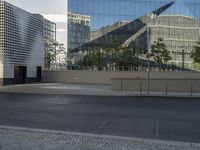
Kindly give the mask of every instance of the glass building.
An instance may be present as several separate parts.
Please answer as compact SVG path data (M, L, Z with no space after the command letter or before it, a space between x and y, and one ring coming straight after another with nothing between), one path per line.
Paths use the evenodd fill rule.
M193 60L189 57L193 48L200 39L200 1L198 0L125 0L68 0L68 8L69 12L82 15L86 15L90 17L90 26L89 41L85 40L85 42L80 46L75 47L69 51L71 56L79 53L87 55L89 53L97 49L114 48L118 47L119 48L133 47L139 51L138 58L141 63L147 61L146 57L147 53L151 53L151 45L160 38L162 38L172 58L169 62L171 64L179 67L183 66L186 68L193 69Z
M68 13L68 51L70 51L81 46L86 43L90 41L90 16L73 13ZM70 56L69 54L70 59L72 63L73 64L74 64L78 63L79 57L80 59L80 54L75 53Z

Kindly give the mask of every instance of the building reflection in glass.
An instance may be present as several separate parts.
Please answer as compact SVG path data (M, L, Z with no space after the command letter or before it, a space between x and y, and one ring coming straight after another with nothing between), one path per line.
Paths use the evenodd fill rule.
M133 48L132 53L139 60L136 65L146 65L146 54L151 51L151 46L158 38L162 38L172 58L169 62L169 64L180 67L183 63L186 68L193 69L193 62L189 55L196 43L200 38L200 25L199 21L200 15L200 2L197 0L178 0L174 1L170 0L103 0L69 0L68 9L70 13L68 14L76 14L78 20L76 21L79 23L78 27L68 19L68 47L69 55L72 59L74 64L78 64L77 58L79 58L79 51L82 51L81 58L87 55L89 60L89 54L93 51L100 51L97 49L105 50L109 56L107 59L103 58L102 62L110 61L109 64L116 65L114 58L118 58L120 54L115 54L112 49L116 49L123 52L127 49ZM184 49L184 62L183 62L183 51ZM98 62L96 62L96 66L100 65ZM84 16L85 20L81 20ZM102 63L102 65L106 65L106 63Z

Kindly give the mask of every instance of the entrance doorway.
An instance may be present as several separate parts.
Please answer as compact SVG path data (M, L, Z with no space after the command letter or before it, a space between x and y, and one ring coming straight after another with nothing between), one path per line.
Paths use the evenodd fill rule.
M41 66L37 66L37 82L40 82L42 78L42 67Z
M27 73L27 67L25 66L14 66L14 84L22 84L26 83Z

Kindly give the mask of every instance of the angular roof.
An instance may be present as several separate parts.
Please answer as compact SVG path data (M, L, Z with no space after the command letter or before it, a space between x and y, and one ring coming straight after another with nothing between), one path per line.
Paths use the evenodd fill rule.
M82 51L86 50L91 49L94 47L103 47L101 48L109 47L109 45L112 45L113 41L117 40L115 38L117 37L118 44L116 45L120 46L135 34L151 22L151 19L149 18L150 14L160 15L163 12L175 3L173 2L171 2L159 8L144 16L134 20L127 24L123 26L105 34L98 38L83 45L77 48L72 50L71 52L75 52Z
M163 12L162 11L161 15L180 15L185 16L192 17L196 18L192 11L191 12L186 3L185 2L181 0L177 0L175 1L174 1L173 5L172 5L167 9Z

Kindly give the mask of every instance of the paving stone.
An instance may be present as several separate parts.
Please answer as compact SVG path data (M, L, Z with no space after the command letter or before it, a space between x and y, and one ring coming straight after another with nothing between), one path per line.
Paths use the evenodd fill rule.
M19 144L21 145L19 146L23 149L21 150L43 150L38 143L33 143L35 142L31 143L33 142L23 142Z
M11 144L15 144L20 142L21 141L13 138L0 137L0 144L2 145Z
M83 134L77 134L62 132L62 133L46 131L47 132L37 131L38 130L30 131L28 130L18 131L18 129L12 129L8 130L0 129L0 133L5 132L4 136L0 135L0 141L1 141L0 145L2 145L2 149L0 146L0 150L196 150L200 150L200 145L197 143L184 143L167 141L157 140L139 140L127 138L113 137L103 136ZM13 138L8 138L12 136L13 137L17 136L17 139ZM5 137L6 134L9 137Z
M21 148L19 144L10 144L8 145L3 145L2 148L4 150L21 150Z
M39 146L32 146L34 147L25 148L27 149L21 149L24 150L44 150Z
M84 146L75 146L69 145L65 145L62 150L87 150L89 149ZM95 150L94 148L93 150Z
M44 143L40 145L43 150L50 150L59 149L63 147L65 145L61 144L54 144Z
M59 148L47 149L48 150L63 150L63 147L59 147Z

